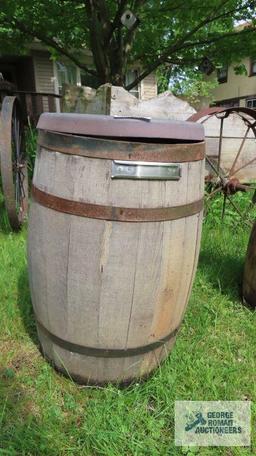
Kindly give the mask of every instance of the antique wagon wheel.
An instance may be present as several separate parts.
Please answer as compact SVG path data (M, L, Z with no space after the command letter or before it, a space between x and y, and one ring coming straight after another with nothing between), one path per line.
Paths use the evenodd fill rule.
M187 120L200 122L206 126L208 121L214 117L218 119L219 123L215 138L206 132L206 144L208 145L206 153L206 182L207 196L206 200L209 201L217 192L222 192L223 196L222 219L225 215L226 203L227 200L240 216L247 222L246 218L248 211L255 204L256 194L255 188L256 176L256 168L252 170L252 166L256 166L256 111L249 108L241 107L224 108L220 107L213 107L200 111L192 116ZM224 122L232 114L243 122L244 131L241 137L236 136L232 137L225 137L224 130ZM234 203L231 196L240 191L242 192L251 191L255 191L252 199L245 211L242 211L238 205ZM225 158L223 143L228 141L237 140L237 148L232 155L228 162ZM253 141L253 153L245 151L246 140ZM215 143L211 143L215 139Z
M27 167L25 153L25 144L24 131L22 119L22 110L18 99L14 96L7 96L3 99L0 117L0 153L1 171L2 187L8 216L10 224L13 230L18 230L25 219L27 214L28 204L28 188Z

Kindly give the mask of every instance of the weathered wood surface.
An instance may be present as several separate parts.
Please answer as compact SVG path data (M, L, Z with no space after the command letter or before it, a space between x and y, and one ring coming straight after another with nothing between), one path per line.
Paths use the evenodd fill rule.
M248 245L245 263L243 281L243 297L246 302L252 307L256 307L256 221L253 226L251 234Z
M55 112L57 111L57 104L61 98L59 94L43 92L13 91L19 98L22 106L24 117L24 122L30 122L33 126L37 126L36 125L40 116L44 111Z
M63 112L74 112L94 114L101 114L125 116L136 116L166 119L165 118L180 120L186 120L197 111L187 102L174 96L171 92L168 91L148 100L139 100L123 88L106 84L99 87L97 90L86 87L81 87L67 86L63 100ZM235 114L231 114L228 118L224 120L222 151L221 161L220 166L227 174L232 166L247 129L247 127L241 118ZM249 182L256 179L256 152L255 137L251 129L250 131L234 170L242 169L232 175L243 182ZM220 120L213 116L206 121L206 117L199 120L203 123L205 129L206 143L206 155L217 158L219 150Z
M162 338L180 326L188 300L196 267L200 242L202 213L172 221L136 223L106 221L63 214L42 206L33 201L30 212L28 252L31 294L36 317L52 334L78 345L107 349L123 349L144 346ZM111 160L87 158L40 149L37 157L33 182L40 189L54 195L77 201L125 207L150 208L183 205L200 199L203 195L203 160L181 164L183 177L178 181L153 181L111 180ZM45 355L52 360L58 369L68 372L79 381L102 383L113 381L123 382L149 374L169 352L176 338L171 339L162 346L148 353L122 358L103 358L83 355L65 350L50 340L38 327L39 337Z
M122 87L117 87L110 84L104 84L96 90L88 87L83 87L65 86L62 109L63 112L73 112L91 114L100 114L109 115L130 116L149 117L161 119L166 119L186 120L197 111L187 102L176 97L169 91L165 92L146 100L140 100L127 91Z
M232 114L224 120L223 127L223 136L221 154L220 167L228 174L231 169L247 130L247 126L237 114ZM251 128L250 129L234 169L230 177L238 178L242 182L249 182L256 179L256 147L255 136ZM199 120L203 122L205 131L206 143L206 155L215 158L217 161L219 150L220 120L215 116L211 116L207 121L205 117ZM254 121L250 119L252 123Z

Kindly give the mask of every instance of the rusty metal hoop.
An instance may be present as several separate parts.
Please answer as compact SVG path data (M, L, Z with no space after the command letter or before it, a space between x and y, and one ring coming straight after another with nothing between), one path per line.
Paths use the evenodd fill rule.
M211 107L202 110L192 115L188 120L196 122L205 123L210 117L215 116L220 120L220 131L217 157L206 156L206 160L209 170L214 174L214 178L210 175L206 181L215 183L213 190L208 196L211 198L213 196L218 192L223 192L224 198L223 202L222 217L223 219L225 212L226 200L228 200L235 210L243 217L247 214L241 212L239 207L231 200L230 196L239 191L245 192L250 190L254 190L255 186L247 183L246 185L242 184L237 178L236 174L244 168L256 161L256 147L255 150L255 157L242 165L237 167L236 165L241 154L250 129L253 131L255 137L256 139L256 111L250 108L244 107L231 107L227 108L223 107ZM221 165L222 151L223 127L224 119L228 118L230 114L234 114L235 112L244 122L247 128L243 138L229 170L224 171ZM255 203L255 190L249 209Z
M22 119L22 109L16 96L7 96L3 99L0 117L0 157L2 185L6 209L11 227L15 231L19 230L27 215L28 205L28 179L26 158L25 151L25 146L24 129Z

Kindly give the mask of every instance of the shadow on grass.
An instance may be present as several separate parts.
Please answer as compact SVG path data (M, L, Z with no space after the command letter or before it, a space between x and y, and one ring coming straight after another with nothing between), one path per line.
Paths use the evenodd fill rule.
M229 254L219 251L214 251L210 248L203 248L200 254L198 268L206 277L211 286L223 294L227 295L231 300L238 300L242 301L242 286L244 263L244 258L235 254Z
M39 343L37 335L35 320L31 299L30 294L28 276L28 272L27 268L23 268L21 272L18 279L18 295L17 302L18 306L24 326L27 333L33 342L39 347Z
M24 455L58 455L57 449L55 450L53 440L49 429L54 426L48 421L42 423L41 415L43 408L35 401L38 375L42 375L38 361L37 350L26 351L26 346L21 339L20 346L18 341L14 340L15 347L7 362L0 360L0 454L4 454L13 456ZM18 277L18 289L17 302L19 311L27 334L34 344L38 347L39 346L29 289L28 276L27 268L23 267ZM6 343L6 351L11 350ZM46 375L43 380L47 383Z

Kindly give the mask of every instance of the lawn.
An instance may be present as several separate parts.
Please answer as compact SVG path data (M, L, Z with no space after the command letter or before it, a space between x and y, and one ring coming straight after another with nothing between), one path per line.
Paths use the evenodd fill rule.
M219 219L218 198L204 226L199 265L188 309L174 349L171 354L158 371L146 382L134 384L125 389L112 386L102 388L78 386L70 380L56 373L44 359L39 351L28 286L26 259L26 226L19 235L9 232L4 215L1 220L0 241L0 307L1 311L0 380L0 455L36 455L59 456L70 455L101 456L207 455L244 456L256 454L255 429L255 408L253 415L254 440L251 448L182 448L174 446L174 400L251 400L255 402L256 397L255 366L256 345L255 340L255 312L245 307L240 300L240 290L245 253L250 230L229 210L223 226Z

